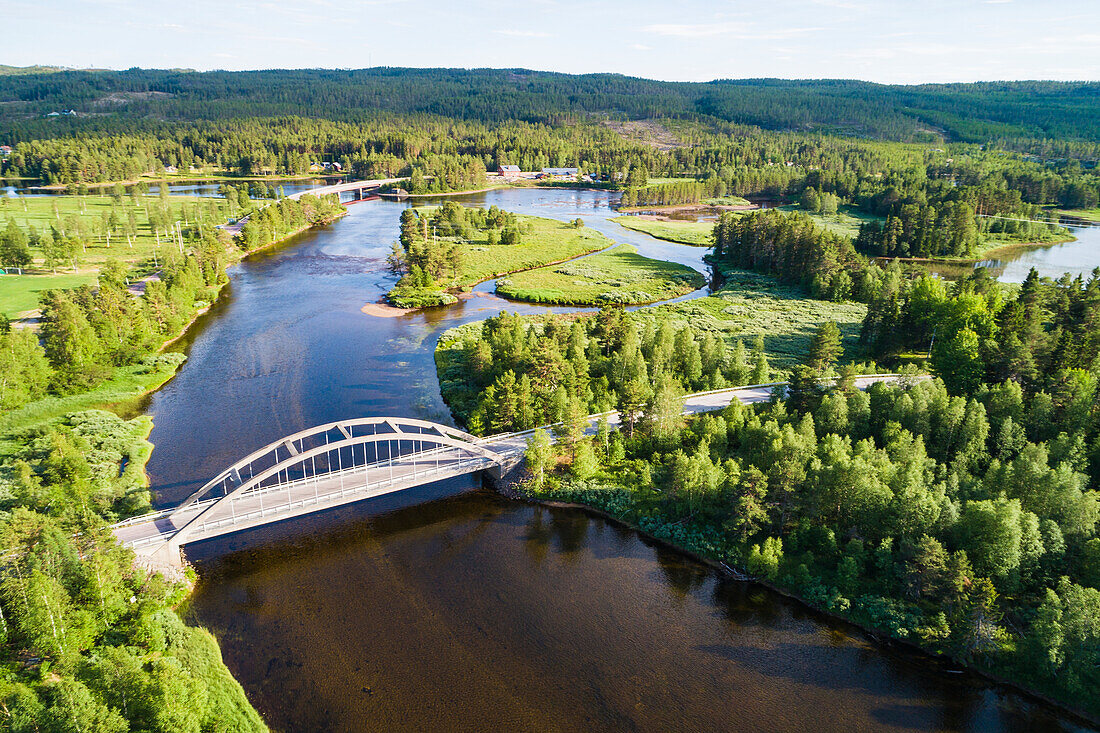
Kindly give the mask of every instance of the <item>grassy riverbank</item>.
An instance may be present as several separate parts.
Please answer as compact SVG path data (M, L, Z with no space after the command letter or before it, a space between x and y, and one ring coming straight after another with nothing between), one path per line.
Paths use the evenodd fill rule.
M50 242L59 237L67 240L66 244L49 247L31 242L30 251L32 262L22 275L0 275L0 312L10 317L37 307L40 294L46 290L94 283L99 269L110 260L116 260L140 271L153 270L155 261L163 261L169 250L178 250L179 244L171 228L178 221L185 226L197 223L211 225L223 222L229 212L224 200L204 197L178 196L167 198L94 195L80 196L57 195L0 200L0 220L11 220L29 236L49 237Z
M1057 215L1072 217L1098 223L1100 223L1100 208L1092 209L1055 209L1054 212Z
M498 281L496 289L497 293L511 299L540 303L583 306L607 304L636 305L666 300L686 294L705 286L705 279L702 274L684 265L642 257L631 245L620 245L610 250L554 266L529 270Z
M708 247L713 244L712 236L714 225L713 221L708 222L661 220L639 216L619 216L609 220L629 229L645 233L658 239L696 246Z

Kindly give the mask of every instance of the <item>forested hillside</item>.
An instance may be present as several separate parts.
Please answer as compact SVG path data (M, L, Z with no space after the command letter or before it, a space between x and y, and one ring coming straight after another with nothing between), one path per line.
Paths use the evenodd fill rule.
M929 140L943 135L952 140L983 141L994 138L1052 138L1100 142L1097 83L1021 82L895 86L844 80L795 81L774 79L722 80L705 83L662 82L611 74L572 75L517 69L435 69L375 68L355 70L275 70L244 72L196 72L175 70L75 71L0 76L1 119L19 130L20 136L41 136L55 132L46 125L84 131L103 128L105 119L124 117L130 126L161 120L187 121L259 116L305 115L352 121L366 113L428 113L461 119L487 121L520 120L552 123L599 114L624 119L704 116L776 130L819 129L900 140ZM71 109L89 117L45 122L34 119L49 112Z

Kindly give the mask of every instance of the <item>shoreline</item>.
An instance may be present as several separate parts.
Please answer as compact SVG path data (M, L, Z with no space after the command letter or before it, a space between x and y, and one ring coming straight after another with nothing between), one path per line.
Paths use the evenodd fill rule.
M655 544L705 566L726 578L740 582L757 584L832 622L846 625L854 629L878 647L898 647L925 660L954 666L973 674L994 685L1003 686L1024 697L1053 707L1088 727L1100 727L1100 716L1094 716L1083 710L1059 701L1037 690L1032 689L987 670L960 661L949 655L931 651L912 642L888 636L873 628L836 613L818 608L799 596L767 580L753 577L737 569L683 547L669 540L654 536L628 520L618 517L598 508L579 503L539 498L491 481L492 490L506 499L552 508L579 511L635 532L646 541Z
M468 195L509 188L505 183L500 185L495 185L485 188L439 193L417 194L406 194L399 199L419 199L450 196ZM384 192L379 194L380 197L394 197L392 193Z
M205 176L200 175L183 177L172 177L168 176L154 177L142 177L115 181L99 182L88 182L72 184L50 184L43 186L28 185L24 188L42 191L57 191L62 192L68 189L70 185L82 185L90 190L111 187L117 184L125 186L132 186L140 183L163 184L190 184L262 181L268 182L299 181L305 180L342 178L342 176L324 175L307 175L271 177L263 176L234 176L222 173Z
M1023 249L1039 249L1079 241L1076 236L1071 235L1067 238L1044 242L1019 242L1000 244L983 251L971 257L959 258L933 257L928 258L910 257L905 258L884 256L873 256L869 258L877 262L888 263L896 259L898 262L905 263L935 265L975 266L990 259L996 259Z
M646 230L642 228L631 226L621 220L628 219L634 219L659 223L700 223L696 222L675 219L657 214L628 214L607 219L630 231L642 233L659 240L694 247L709 249L713 247L713 243L699 243L686 241Z
M721 212L730 211L737 212L763 210L762 206L749 202L748 204L726 205L711 205L702 203L644 206L619 207L616 211L635 215L647 212L657 212L652 216L659 217L679 213L690 213L706 211L716 211ZM659 218L656 220L665 220Z

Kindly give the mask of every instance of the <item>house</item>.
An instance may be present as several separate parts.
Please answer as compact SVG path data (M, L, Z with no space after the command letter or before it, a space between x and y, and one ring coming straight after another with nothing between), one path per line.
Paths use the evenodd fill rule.
M13 151L13 147L6 145L0 145L0 156L6 157L10 155Z
M558 177L575 177L578 173L578 168L564 168L544 167L542 170L543 175Z
M520 177L521 171L519 167L515 165L501 165L499 168L499 172L501 176L507 179L515 179Z
M171 165L165 167L164 171L168 174L174 174L178 172L178 167Z

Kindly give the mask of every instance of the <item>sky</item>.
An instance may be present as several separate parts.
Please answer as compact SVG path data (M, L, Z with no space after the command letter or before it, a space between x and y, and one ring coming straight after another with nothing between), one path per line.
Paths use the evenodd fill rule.
M583 0L223 0L0 0L5 30L0 63L19 66L38 64L86 68L144 67L240 70L270 68L356 68L379 66L524 68L572 73L611 72L663 80L704 81L720 78L852 78L887 83L1033 79L1100 80L1100 0Z

